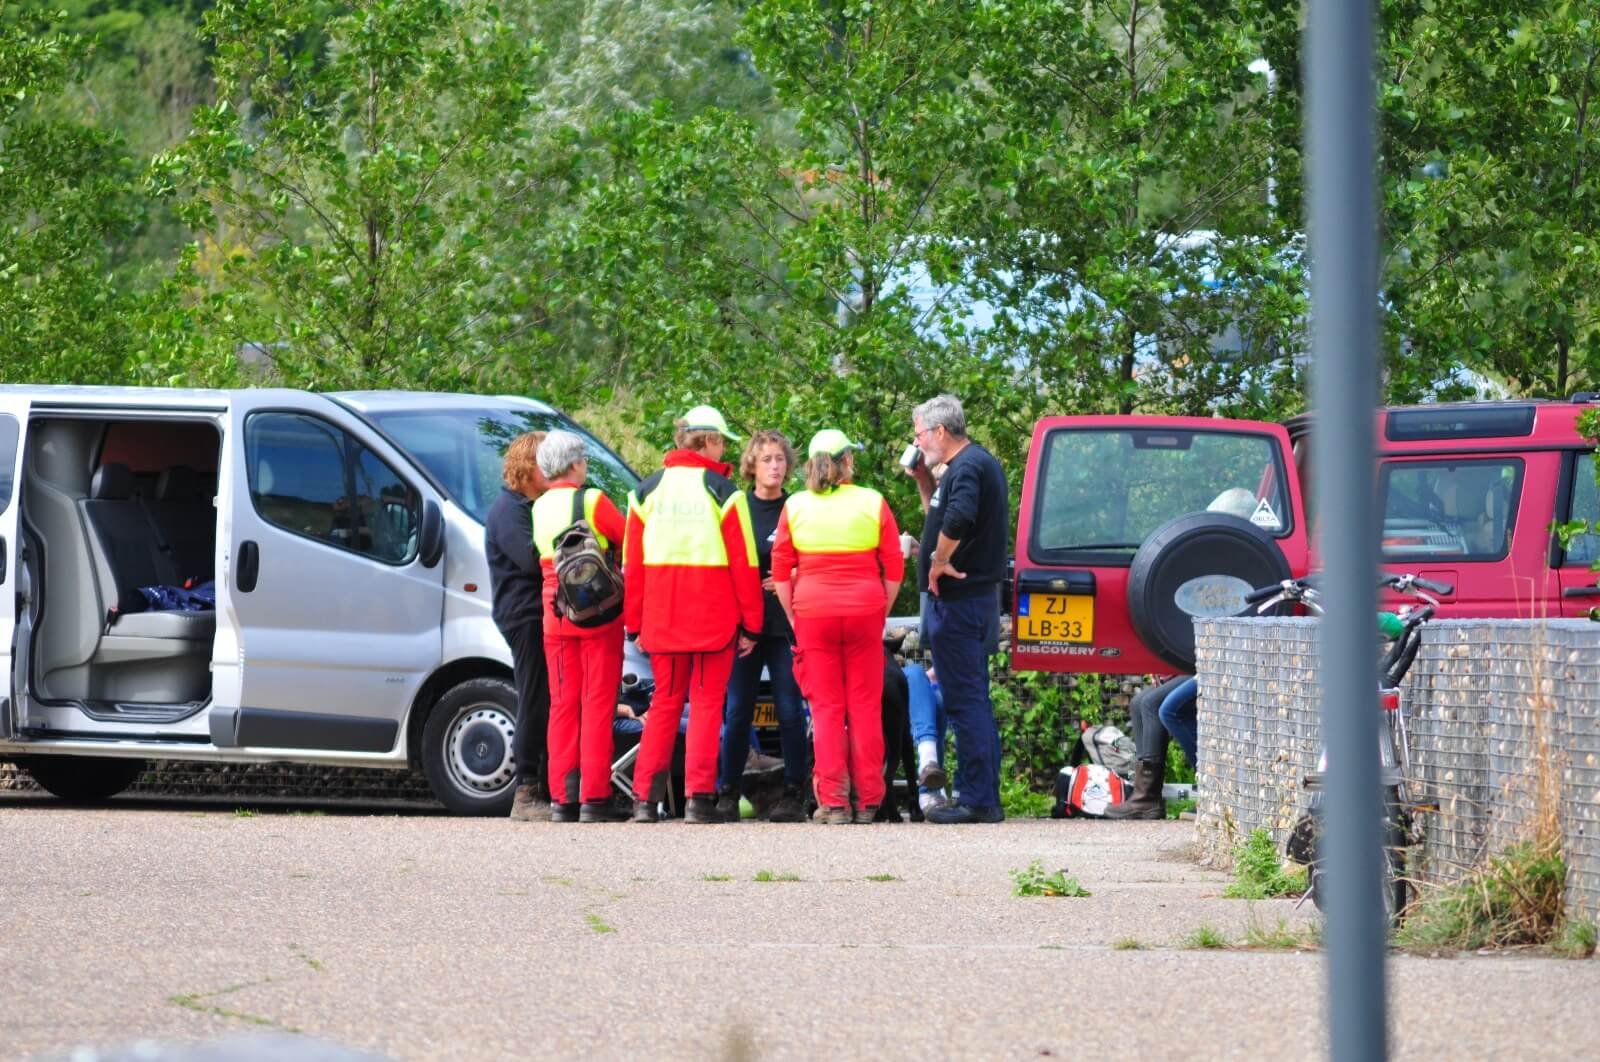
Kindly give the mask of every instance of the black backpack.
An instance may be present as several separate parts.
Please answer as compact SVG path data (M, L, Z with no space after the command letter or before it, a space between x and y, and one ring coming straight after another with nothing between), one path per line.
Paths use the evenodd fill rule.
M584 513L586 490L580 487L573 491L572 524L555 537L552 560L556 582L555 603L560 615L572 625L585 628L602 626L615 620L622 612L623 586L610 550L602 550Z

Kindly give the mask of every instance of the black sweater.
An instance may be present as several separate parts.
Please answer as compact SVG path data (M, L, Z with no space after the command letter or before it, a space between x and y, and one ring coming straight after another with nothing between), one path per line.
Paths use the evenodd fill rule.
M543 571L533 552L531 518L531 502L522 495L503 488L488 510L485 525L485 551L490 573L493 621L502 632L516 630L528 624L543 624L542 594Z
M965 574L965 579L941 578L940 595L951 600L993 595L1005 575L1009 544L1009 508L1008 487L1003 470L997 459L978 443L969 443L950 461L930 501L921 540L918 573L918 590L927 590L927 574L941 531L960 542L951 560L954 569Z
M771 559L777 525L788 495L786 491L776 500L766 500L758 497L752 489L746 495L758 556L760 577L764 580L771 574ZM765 608L763 634L786 638L791 634L788 621L773 591L765 591L764 596Z

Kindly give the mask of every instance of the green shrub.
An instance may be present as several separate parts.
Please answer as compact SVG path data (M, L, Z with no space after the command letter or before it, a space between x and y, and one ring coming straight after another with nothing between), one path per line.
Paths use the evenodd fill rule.
M1395 941L1402 946L1430 951L1554 944L1561 932L1566 865L1557 845L1526 842L1511 846L1479 870L1456 884L1431 890L1410 908Z
M1225 888L1223 895L1228 898L1261 899L1300 895L1306 890L1306 870L1299 867L1285 870L1283 858L1277 849L1269 832L1264 828L1257 828L1251 832L1245 843L1234 849L1235 881Z

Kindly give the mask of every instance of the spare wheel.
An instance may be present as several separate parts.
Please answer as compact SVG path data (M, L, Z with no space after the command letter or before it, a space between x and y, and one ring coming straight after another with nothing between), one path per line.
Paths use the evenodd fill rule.
M1195 618L1218 618L1253 613L1243 598L1249 591L1290 578L1292 572L1282 551L1268 533L1246 520L1229 514L1202 511L1181 515L1158 528L1144 541L1131 562L1128 584L1129 617L1135 633L1150 650L1182 673L1194 673L1194 623Z

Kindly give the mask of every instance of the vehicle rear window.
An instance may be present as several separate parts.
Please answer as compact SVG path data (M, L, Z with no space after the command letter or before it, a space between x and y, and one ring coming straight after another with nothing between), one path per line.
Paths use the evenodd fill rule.
M1482 460L1386 461L1379 480L1383 509L1383 557L1392 561L1441 560L1468 560L1485 561L1502 559L1508 551L1524 464L1518 457Z
M1227 512L1248 520L1277 537L1291 531L1291 517L1284 489L1285 477L1279 447L1271 436L1238 432L1066 428L1052 432L1045 441L1034 508L1030 553L1036 561L1064 560L1068 554L1102 553L1127 560L1153 531L1174 518L1195 511Z

